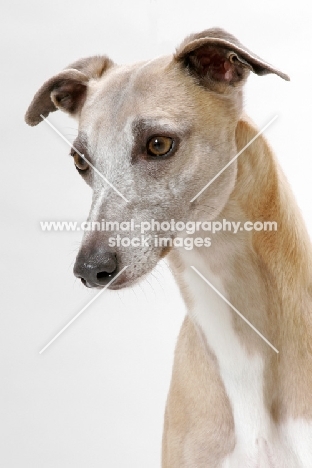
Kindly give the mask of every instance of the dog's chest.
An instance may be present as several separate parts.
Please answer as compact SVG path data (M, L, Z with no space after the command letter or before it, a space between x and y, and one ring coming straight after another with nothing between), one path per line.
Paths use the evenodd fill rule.
M224 460L220 468L312 468L312 428L309 423L302 421L288 421L283 425L277 428L271 419L264 400L264 362L260 354L249 354L233 326L233 317L235 313L225 301L194 271L188 266L184 271L183 276L192 298L193 305L189 313L200 328L208 346L217 359L220 375L230 402L234 418L236 443L234 451ZM201 257L194 252L187 252L187 259L188 265L194 265L197 269L223 296L228 297L220 277L213 274ZM255 332L250 328L250 334Z
M224 462L223 468L231 467L274 468L279 466L273 460L271 453L271 443L273 438L270 418L264 400L264 361L260 355L248 353L233 325L233 317L235 313L223 299L188 266L183 273L185 283L189 289L192 298L193 306L189 312L193 319L201 329L208 346L217 358L220 375L230 402L234 418L236 443L234 451ZM221 279L212 273L202 259L194 252L188 252L187 261L189 265L194 265L202 274L223 296L227 297ZM251 328L249 333L255 333Z

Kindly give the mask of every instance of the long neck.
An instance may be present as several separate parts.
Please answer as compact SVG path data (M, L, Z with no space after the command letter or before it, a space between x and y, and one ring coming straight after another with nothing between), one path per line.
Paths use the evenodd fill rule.
M173 268L190 312L206 337L208 344L216 354L220 367L225 373L232 372L235 365L235 349L242 348L252 356L260 356L264 363L265 399L274 418L279 419L286 415L312 417L312 394L312 375L311 362L312 346L310 340L312 333L312 300L311 273L312 257L310 241L290 191L265 139L261 136L238 157L237 183L228 202L218 218L238 222L249 221L253 223L272 221L277 223L277 231L251 231L239 230L236 234L228 232L219 232L212 237L211 247L194 249L192 253L183 252L171 257ZM278 350L278 355L234 312L230 309L211 287L191 269L191 264ZM237 150L242 149L258 132L247 120L242 120L237 125L236 134ZM243 359L235 371L238 378L247 362Z
M260 273L266 284L266 290L270 298L270 319L272 337L283 352L293 343L292 352L305 349L310 351L308 327L312 325L310 320L312 292L312 252L310 240L300 214L284 176L277 164L269 147L264 138L260 136L242 155L238 162L238 173L236 186L228 205L225 211L231 212L230 203L239 207L246 218L254 223L258 221L273 221L277 223L277 231L252 231L250 237L252 248L257 260ZM258 132L247 120L239 122L236 132L237 149L243 148Z

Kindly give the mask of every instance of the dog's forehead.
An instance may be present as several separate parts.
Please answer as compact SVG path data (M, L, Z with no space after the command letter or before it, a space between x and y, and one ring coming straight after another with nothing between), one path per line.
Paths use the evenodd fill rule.
M90 83L87 99L81 115L80 125L84 128L85 133L90 133L101 128L103 132L108 131L120 131L132 121L142 118L178 122L183 114L191 117L192 100L186 90L186 83L178 76L182 74L177 67L172 66L172 56L157 58L146 62L130 65L113 67L102 79Z

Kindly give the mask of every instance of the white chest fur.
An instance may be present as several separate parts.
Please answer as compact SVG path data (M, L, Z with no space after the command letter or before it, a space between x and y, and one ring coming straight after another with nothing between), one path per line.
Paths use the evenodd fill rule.
M287 424L283 429L275 427L265 406L263 393L264 383L264 361L260 355L251 355L247 351L233 327L233 311L219 295L194 272L191 268L187 267L183 274L185 282L188 286L192 296L194 305L190 314L202 330L208 345L217 358L221 377L231 404L234 418L236 443L235 449L222 464L222 468L305 468L312 467L312 458L306 443L300 448L300 441L294 442L299 436L297 425ZM214 275L207 266L202 257L195 252L187 252L187 265L194 265L221 294L227 298L227 294L219 277ZM305 427L306 437L312 434L311 429ZM250 328L250 334L255 332Z

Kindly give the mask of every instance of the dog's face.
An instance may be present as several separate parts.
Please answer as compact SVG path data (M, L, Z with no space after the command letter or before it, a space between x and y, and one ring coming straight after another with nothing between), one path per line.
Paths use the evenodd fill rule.
M191 199L236 155L235 130L242 108L242 86L250 70L260 74L274 72L285 78L280 72L274 70L241 46L236 39L221 30L210 30L186 39L173 57L164 57L131 66L117 66L105 57L93 57L79 61L49 80L38 92L26 115L27 122L34 125L50 112L59 108L75 116L79 122L79 131L71 152L77 170L94 192L89 218L90 226L94 222L128 223L129 230L86 231L74 268L75 273L88 287L104 287L123 267L128 267L112 284L111 288L120 288L131 284L151 271L157 263L170 249L165 243L155 242L155 232L142 232L142 223L161 222L185 222L199 219L201 205L205 205L205 219L212 219L222 210L235 184L236 168L235 162L192 203ZM172 225L156 233L158 237L175 238L176 232Z
M79 117L79 133L74 145L128 201L127 202L117 193L83 160L80 173L93 190L93 201L89 217L90 222L105 220L129 223L132 218L136 225L150 220L167 221L173 220L186 222L199 216L198 202L189 203L196 194L235 154L234 131L240 108L240 98L233 102L208 92L181 68L172 64L171 59L161 58L150 63L136 65L132 67L112 67L101 80L90 84L87 97ZM110 262L107 249L115 255L118 270L128 265L126 272L111 285L116 287L119 283L128 284L150 271L169 249L155 245L154 238L146 241L151 232L145 232L141 239L140 227L128 232L118 232L124 237L141 240L139 247L118 245L109 250L109 239L117 237L118 231L102 232L92 231L86 232L75 268L76 274L85 277L85 266L100 250ZM233 187L235 178L235 163L231 168L221 176L219 181L204 194L212 217L221 210ZM170 229L156 234L167 238L177 234ZM103 257L99 266L103 267Z

